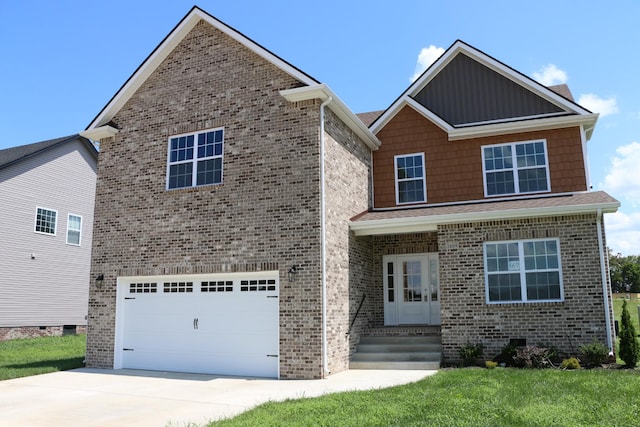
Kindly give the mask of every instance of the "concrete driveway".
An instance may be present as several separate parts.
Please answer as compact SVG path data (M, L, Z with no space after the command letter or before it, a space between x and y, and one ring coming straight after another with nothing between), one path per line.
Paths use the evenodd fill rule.
M351 370L335 374L324 380L277 380L130 370L107 370L86 368L3 381L0 381L0 426L168 426L184 426L190 423L203 424L211 420L233 416L264 402L306 397L313 397L335 392L383 388L413 382L432 374L437 371L399 371Z

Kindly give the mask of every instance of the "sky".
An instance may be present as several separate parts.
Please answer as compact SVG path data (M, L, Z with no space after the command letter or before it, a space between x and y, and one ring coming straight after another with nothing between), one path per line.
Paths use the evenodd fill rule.
M605 215L607 242L613 253L640 256L640 63L639 0L600 1L582 0L521 2L507 1L487 1L368 0L307 2L298 0L199 0L198 6L331 88L355 113L386 109L437 56L459 39L546 85L568 83L576 102L601 116L588 146L591 188L606 191L622 203L618 213ZM135 70L195 4L184 0L164 2L141 0L80 1L0 0L0 149L56 138L82 132Z

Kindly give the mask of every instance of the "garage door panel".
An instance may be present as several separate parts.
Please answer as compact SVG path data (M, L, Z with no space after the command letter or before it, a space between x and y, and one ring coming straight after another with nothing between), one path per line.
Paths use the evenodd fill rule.
M141 292L152 286L145 282L145 289L140 281L122 284L122 292L126 298L119 298L119 304L123 304L122 327L122 366L126 368L236 375L277 377L279 345L278 336L278 326L279 304L276 277L246 280L240 277L222 280L216 277L208 277L198 280L171 277L158 280L154 292Z

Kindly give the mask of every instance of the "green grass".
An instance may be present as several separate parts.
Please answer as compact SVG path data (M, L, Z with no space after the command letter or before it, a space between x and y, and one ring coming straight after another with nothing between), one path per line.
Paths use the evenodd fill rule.
M231 419L214 422L210 426L451 426L622 426L637 425L640 415L640 373L630 370L591 370L565 371L554 369L537 370L469 368L446 370L413 384L378 390L334 394L316 398L294 400L278 403L267 403Z
M44 337L28 339L18 339L0 342L0 380L29 376L83 367L86 344L86 335L71 335L55 337Z
M631 320L633 324L637 334L640 334L640 328L638 314L638 307L640 304L640 299L632 298L627 300L627 308L630 314ZM615 319L620 323L623 302L626 294L616 294L613 299L614 313Z

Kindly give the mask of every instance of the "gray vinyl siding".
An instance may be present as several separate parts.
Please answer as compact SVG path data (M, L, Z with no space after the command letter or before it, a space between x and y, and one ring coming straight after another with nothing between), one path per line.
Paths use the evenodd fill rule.
M463 54L459 54L431 81L419 92L415 98L418 102L452 125L457 126L472 123L536 116L564 112L560 108L516 83Z
M2 208L0 222L0 327L78 325L86 324L96 170L96 161L85 145L78 141L73 141L55 147L0 170L0 197ZM46 235L34 232L37 206L57 211L56 236ZM67 220L69 213L82 216L81 246L66 245Z

